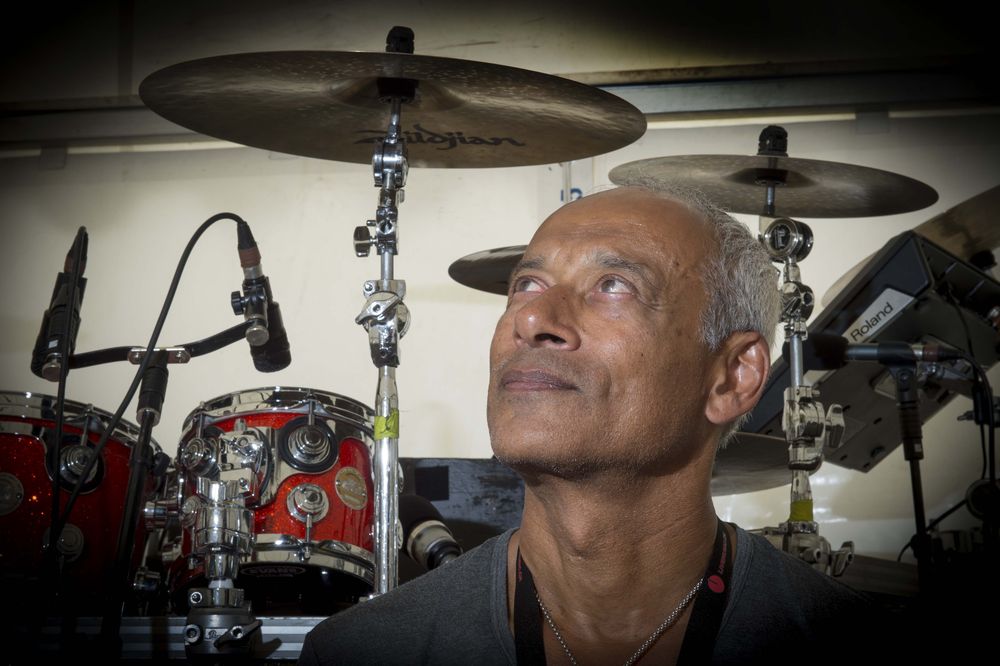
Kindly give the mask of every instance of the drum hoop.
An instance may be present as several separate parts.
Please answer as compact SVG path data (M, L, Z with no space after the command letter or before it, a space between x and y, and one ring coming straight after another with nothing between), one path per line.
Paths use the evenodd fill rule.
M224 394L203 402L197 409L191 411L184 420L183 430L187 431L197 425L196 421L199 417L208 416L208 424L241 415L269 413L292 414L306 414L305 405L311 400L318 404L315 415L356 426L369 436L373 434L374 411L366 405L344 395L322 390L302 387L268 386Z
M359 546L336 540L326 540L308 543L294 538L289 542L283 543L286 535L266 533L255 535L256 541L253 552L242 564L291 564L320 566L336 569L350 573L370 584L374 584L375 557L373 553ZM306 544L312 548L312 555L307 562L296 561L292 562L288 560L289 556L300 551Z
M44 409L54 412L57 397L42 393L19 391L8 391L0 390L0 417L14 417L20 420L27 419L52 420L54 430L55 414L50 417L43 414ZM85 416L94 416L100 424L102 435L113 418L113 414L90 404L68 399L64 400L66 423L78 428ZM140 430L137 425L123 418L119 422L112 434L114 440L124 444L130 448L138 439ZM17 434L25 434L8 426L10 421L0 419L0 432L11 432ZM150 443L155 452L162 452L161 448L152 437Z

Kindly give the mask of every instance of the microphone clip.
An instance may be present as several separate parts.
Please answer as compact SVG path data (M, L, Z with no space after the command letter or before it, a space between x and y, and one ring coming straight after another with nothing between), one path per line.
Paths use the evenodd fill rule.
M243 280L243 292L233 291L231 295L231 304L234 314L244 316L246 321L250 323L245 332L245 337L251 346L259 346L265 344L269 338L267 313L268 305L272 298L268 278L263 276Z

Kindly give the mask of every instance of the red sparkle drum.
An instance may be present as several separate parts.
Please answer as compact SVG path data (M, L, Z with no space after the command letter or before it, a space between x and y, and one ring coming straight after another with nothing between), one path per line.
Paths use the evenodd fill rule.
M43 575L43 548L47 545L52 501L52 477L59 476L60 507L64 508L71 492L112 418L111 413L70 400L65 400L64 423L59 469L48 469L46 452L54 443L57 417L55 397L34 393L1 391L0 396L0 579L7 599L39 599L39 577ZM100 459L87 480L58 542L63 584L61 595L64 610L101 612L100 605L112 572L128 482L130 450L138 439L138 427L123 420L112 433ZM141 559L146 533L141 524L136 532L135 567ZM150 497L155 490L155 481L151 475L144 489ZM160 451L155 442L150 442L155 452Z
M185 608L184 591L205 586L207 554L229 548L240 560L236 587L244 589L256 613L285 614L329 614L350 605L371 591L374 573L373 539L372 410L363 404L340 395L307 388L267 387L228 394L205 402L186 418L175 466L178 471L178 505L183 529L177 561L171 566L170 587L176 610ZM199 494L207 482L234 482L242 495L239 509L252 512L252 534L247 535L243 518L228 519L240 512L216 510L212 518L205 520L205 499Z

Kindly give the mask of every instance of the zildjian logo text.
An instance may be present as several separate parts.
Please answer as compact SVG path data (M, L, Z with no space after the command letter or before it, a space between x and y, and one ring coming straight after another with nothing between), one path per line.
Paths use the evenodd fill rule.
M461 131L449 131L441 133L430 131L416 123L411 130L404 130L402 134L407 144L442 144L437 150L450 150L459 145L485 145L498 146L504 143L508 143L513 146L522 147L527 145L510 137L494 137L486 138L475 136L467 136ZM373 135L357 140L355 144L373 143L384 138L385 132L377 130L360 130L359 133Z

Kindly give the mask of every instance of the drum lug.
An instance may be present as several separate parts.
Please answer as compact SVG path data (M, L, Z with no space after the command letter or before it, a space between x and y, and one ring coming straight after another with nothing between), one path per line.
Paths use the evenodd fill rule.
M85 542L84 532L78 527L71 523L67 523L64 527L56 545L57 552L68 562L72 562L78 559L84 550ZM49 542L49 535L50 531L47 527L43 535L43 549L46 548Z
M65 482L75 486L81 475L86 469L94 450L80 443L64 447L60 454L60 475ZM86 485L92 483L98 471L98 466L94 465L85 481Z
M0 472L0 516L6 515L16 510L22 503L24 496L24 490L23 485L15 475L8 472Z
M289 494L286 502L289 513L296 519L306 524L323 519L327 514L329 507L329 501L325 492L319 485L308 483L303 483L293 488Z

